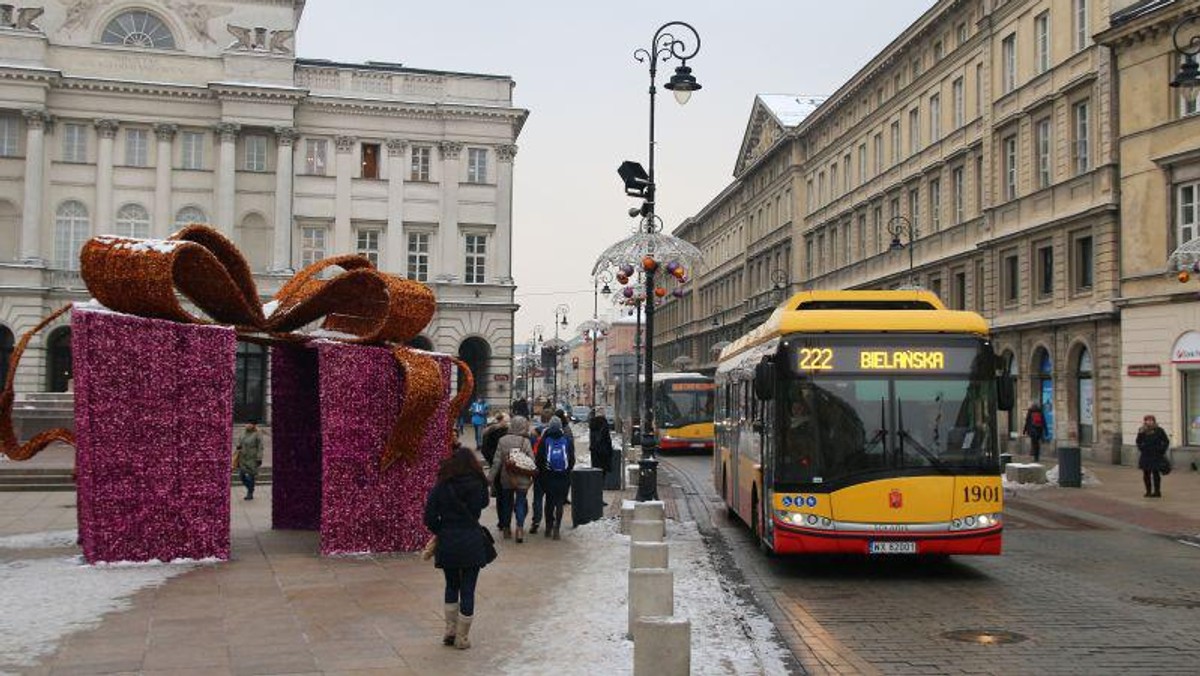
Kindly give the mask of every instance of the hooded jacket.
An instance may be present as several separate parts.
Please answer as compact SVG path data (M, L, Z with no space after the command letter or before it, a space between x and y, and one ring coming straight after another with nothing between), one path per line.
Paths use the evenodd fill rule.
M468 568L485 566L487 561L483 534L479 522L481 512L489 503L487 488L482 477L475 474L456 476L436 484L427 499L424 514L424 525L439 538L435 553L435 566L439 568Z

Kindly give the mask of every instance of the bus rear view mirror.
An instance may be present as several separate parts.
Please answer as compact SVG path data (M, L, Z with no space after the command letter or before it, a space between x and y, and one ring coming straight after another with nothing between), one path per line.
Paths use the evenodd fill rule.
M766 401L773 399L775 383L774 363L765 359L756 365L754 374L753 385L754 394L759 400Z

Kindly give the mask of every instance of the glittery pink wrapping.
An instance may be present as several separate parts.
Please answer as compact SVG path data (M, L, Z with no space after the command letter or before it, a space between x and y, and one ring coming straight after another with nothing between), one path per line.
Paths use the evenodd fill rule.
M232 328L179 323L76 308L71 314L77 442L76 460L79 535L85 559L90 562L170 560L230 557L230 471L236 334Z
M430 535L423 525L424 501L435 480L437 467L449 448L449 426L447 418L451 361L447 357L437 356L447 397L440 403L431 419L408 421L426 429L415 462L398 462L381 474L378 462L400 406L401 378L394 358L388 349L323 342L319 345L323 476L321 514L321 551L322 555L368 552L420 551Z
M272 473L272 526L279 529L318 530L320 523L321 501L321 418L318 382L318 351L312 348L285 344L271 347Z

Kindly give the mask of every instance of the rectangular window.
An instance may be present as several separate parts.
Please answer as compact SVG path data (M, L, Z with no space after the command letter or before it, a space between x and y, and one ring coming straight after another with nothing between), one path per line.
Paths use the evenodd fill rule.
M920 58L918 57L911 62L911 75L910 82L914 82L920 77L921 73L922 66Z
M364 228L357 231L356 253L367 258L378 268L380 261L380 238L381 230L372 228Z
M830 176L830 194L831 200L839 194L838 175L838 165L835 163L830 166L829 174Z
M872 233L873 247L872 254L879 254L882 250L882 245L883 217L882 219L883 210L881 206L877 206L873 208L872 221Z
M805 238L805 272L808 277L815 276L815 272L813 268L813 252L814 244L810 236Z
M380 144L376 143L363 143L361 146L361 156L360 160L361 178L366 179L379 179L380 159Z
M1177 205L1176 232L1176 247L1190 241L1200 235L1200 231L1197 227L1200 214L1198 202L1200 198L1200 183L1193 182L1177 186Z
M1090 158L1090 138L1089 133L1090 119L1089 103L1084 101L1074 105L1072 109L1074 141L1073 146L1074 150L1073 163L1076 176L1089 171L1091 167Z
M982 63L977 63L975 70L975 113L977 117L982 115L983 101L984 101L983 92L983 70Z
M952 184L952 200L954 213L953 222L955 225L960 224L964 221L965 215L965 195L964 172L963 167L959 166L951 170Z
M430 146L413 146L411 150L411 159L410 180L426 182L431 181L430 172L432 149Z
M940 277L932 276L929 280L930 289L940 300L942 297L942 281Z
M867 218L865 213L859 213L857 221L857 257L860 261L866 259L866 224Z
M1034 22L1035 50L1035 65L1037 74L1045 73L1050 67L1050 52L1051 48L1050 35L1050 20L1049 9L1035 17Z
M817 196L814 191L814 186L812 178L806 181L806 191L807 213L811 214L817 209ZM751 235L753 231L751 227Z
M1074 276L1074 292L1086 292L1092 289L1094 281L1094 250L1093 239L1091 235L1080 235L1075 237L1073 250Z
M983 197L984 193L983 174L983 158L981 154L976 157L975 166L975 197L976 215L982 215L983 209Z
M1002 92L1006 94L1014 90L1016 85L1017 65L1016 38L1016 34L1014 33L1009 35L1002 40L1002 65L1001 69L1002 79Z
M1016 198L1017 194L1017 137L1013 135L1006 137L1003 141L1004 183L1004 192L1006 200L1011 200Z
M204 168L204 145L206 137L206 133L183 131L181 135L181 168L187 170L200 170Z
M817 273L818 275L823 273L825 268L825 238L824 234L818 234L816 247L817 251Z
M468 148L468 168L467 183L484 184L488 182L487 149L483 148Z
M64 124L62 129L63 145L62 154L63 162L80 163L87 162L87 130L84 125L76 124Z
M137 128L127 128L125 132L125 162L127 166L136 167L145 167L149 165L148 153L149 143L149 133L147 129Z
M851 157L848 153L843 156L843 193L850 193L852 183L851 166Z
M966 43L968 39L968 30L966 22L962 22L957 25L957 45L960 46Z
M866 182L867 178L867 154L866 143L858 145L858 175L859 183L862 184Z
M1016 253L1005 254L1003 258L1002 286L1003 292L1002 301L1004 305L1013 305L1017 303L1019 299L1020 284L1019 267L1019 259Z
M19 157L20 149L21 118L14 115L0 115L0 157Z
M305 147L305 170L307 175L324 176L327 174L327 151L328 145L327 140L321 139L307 139Z
M910 155L916 154L920 149L920 113L919 108L915 108L909 111L909 151Z
M1180 369L1179 373L1183 381L1183 401L1184 419L1190 421L1200 420L1200 372ZM1186 432L1185 444L1189 446L1200 446L1200 425L1189 424L1185 426Z
M1036 264L1035 277L1037 285L1037 298L1042 299L1047 299L1052 296L1054 286L1053 249L1051 243L1047 242L1036 246Z
M900 123L897 119L890 124L890 140L892 164L898 164L901 159L901 140Z
M933 55L935 60L941 60L944 55L944 49L943 42L939 40L934 43L933 48Z
M1037 157L1038 188L1046 188L1052 183L1051 144L1051 121L1048 117L1037 121L1035 125L1035 142Z
M967 291L966 284L966 275L965 271L957 271L953 273L953 282L951 302L952 309L961 311L966 309L966 295Z
M914 230L913 235L916 236L916 229L920 221L920 196L919 189L914 188L908 191L908 202L909 218Z
M962 77L957 77L952 84L953 108L953 124L955 129L962 127L965 123L965 106L964 81Z
M819 206L823 206L826 202L825 179L825 172L823 171L818 173L817 182L817 201Z
M1088 0L1072 0L1073 4L1073 9L1074 47L1075 51L1080 51L1087 47L1091 43L1088 12Z
M306 267L326 257L326 228L317 226L306 226L301 228L301 267Z
M929 188L930 210L930 219L932 231L936 232L940 230L941 224L941 198L940 179L930 179Z
M484 284L486 267L486 235L478 234L467 234L466 239L465 262L465 284Z
M408 279L424 282L428 280L430 260L430 235L426 233L409 233L407 239L407 264L406 275Z
M830 228L830 256L832 263L832 269L838 269L840 262L840 251L838 247L838 229L835 225Z
M934 142L940 139L940 122L941 118L940 99L940 94L935 94L929 98L930 110L930 143Z
M267 168L267 139L265 135L250 134L245 136L243 140L244 148L244 155L243 170L253 172L264 172Z

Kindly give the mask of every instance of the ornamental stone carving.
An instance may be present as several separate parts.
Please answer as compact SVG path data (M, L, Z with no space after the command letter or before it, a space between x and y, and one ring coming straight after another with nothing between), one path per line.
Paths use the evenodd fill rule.
M221 123L214 126L214 130L218 133L221 143L231 143L235 142L240 131L240 125L233 123Z
M403 156L409 143L404 139L392 138L386 141L386 146L390 157L399 157Z
M232 13L233 9L228 7L217 7L208 3L187 1L171 3L191 32L199 39L210 44L217 42L210 34L208 27L210 20Z
M511 145L500 145L495 148L497 156L500 161L512 161L517 153L518 146L509 144Z
M335 145L338 153L351 153L357 141L357 138L353 136L344 135L335 136Z
M231 24L226 24L227 31L236 38L227 48L236 51L258 51L283 54L292 54L292 49L288 43L294 38L294 30L277 30L271 31L264 27L244 27Z
M32 129L44 129L50 124L50 117L47 111L43 109L24 109L22 113L26 121L27 126Z
M16 8L10 4L0 4L0 27L12 28L19 30L42 32L41 28L33 23L46 11L41 7L32 7ZM14 17L14 9L16 9L16 13Z
M155 124L154 129L156 137L160 141L165 141L169 142L173 140L178 131L178 126L174 124Z
M277 143L281 146L292 146L299 136L298 132L295 128L287 127L276 127L274 131L277 137Z
M103 139L114 139L119 128L119 121L112 119L97 119L93 122L98 132L99 137Z
M464 146L462 142L448 141L441 141L438 145L439 150L443 159L452 160L458 159Z

